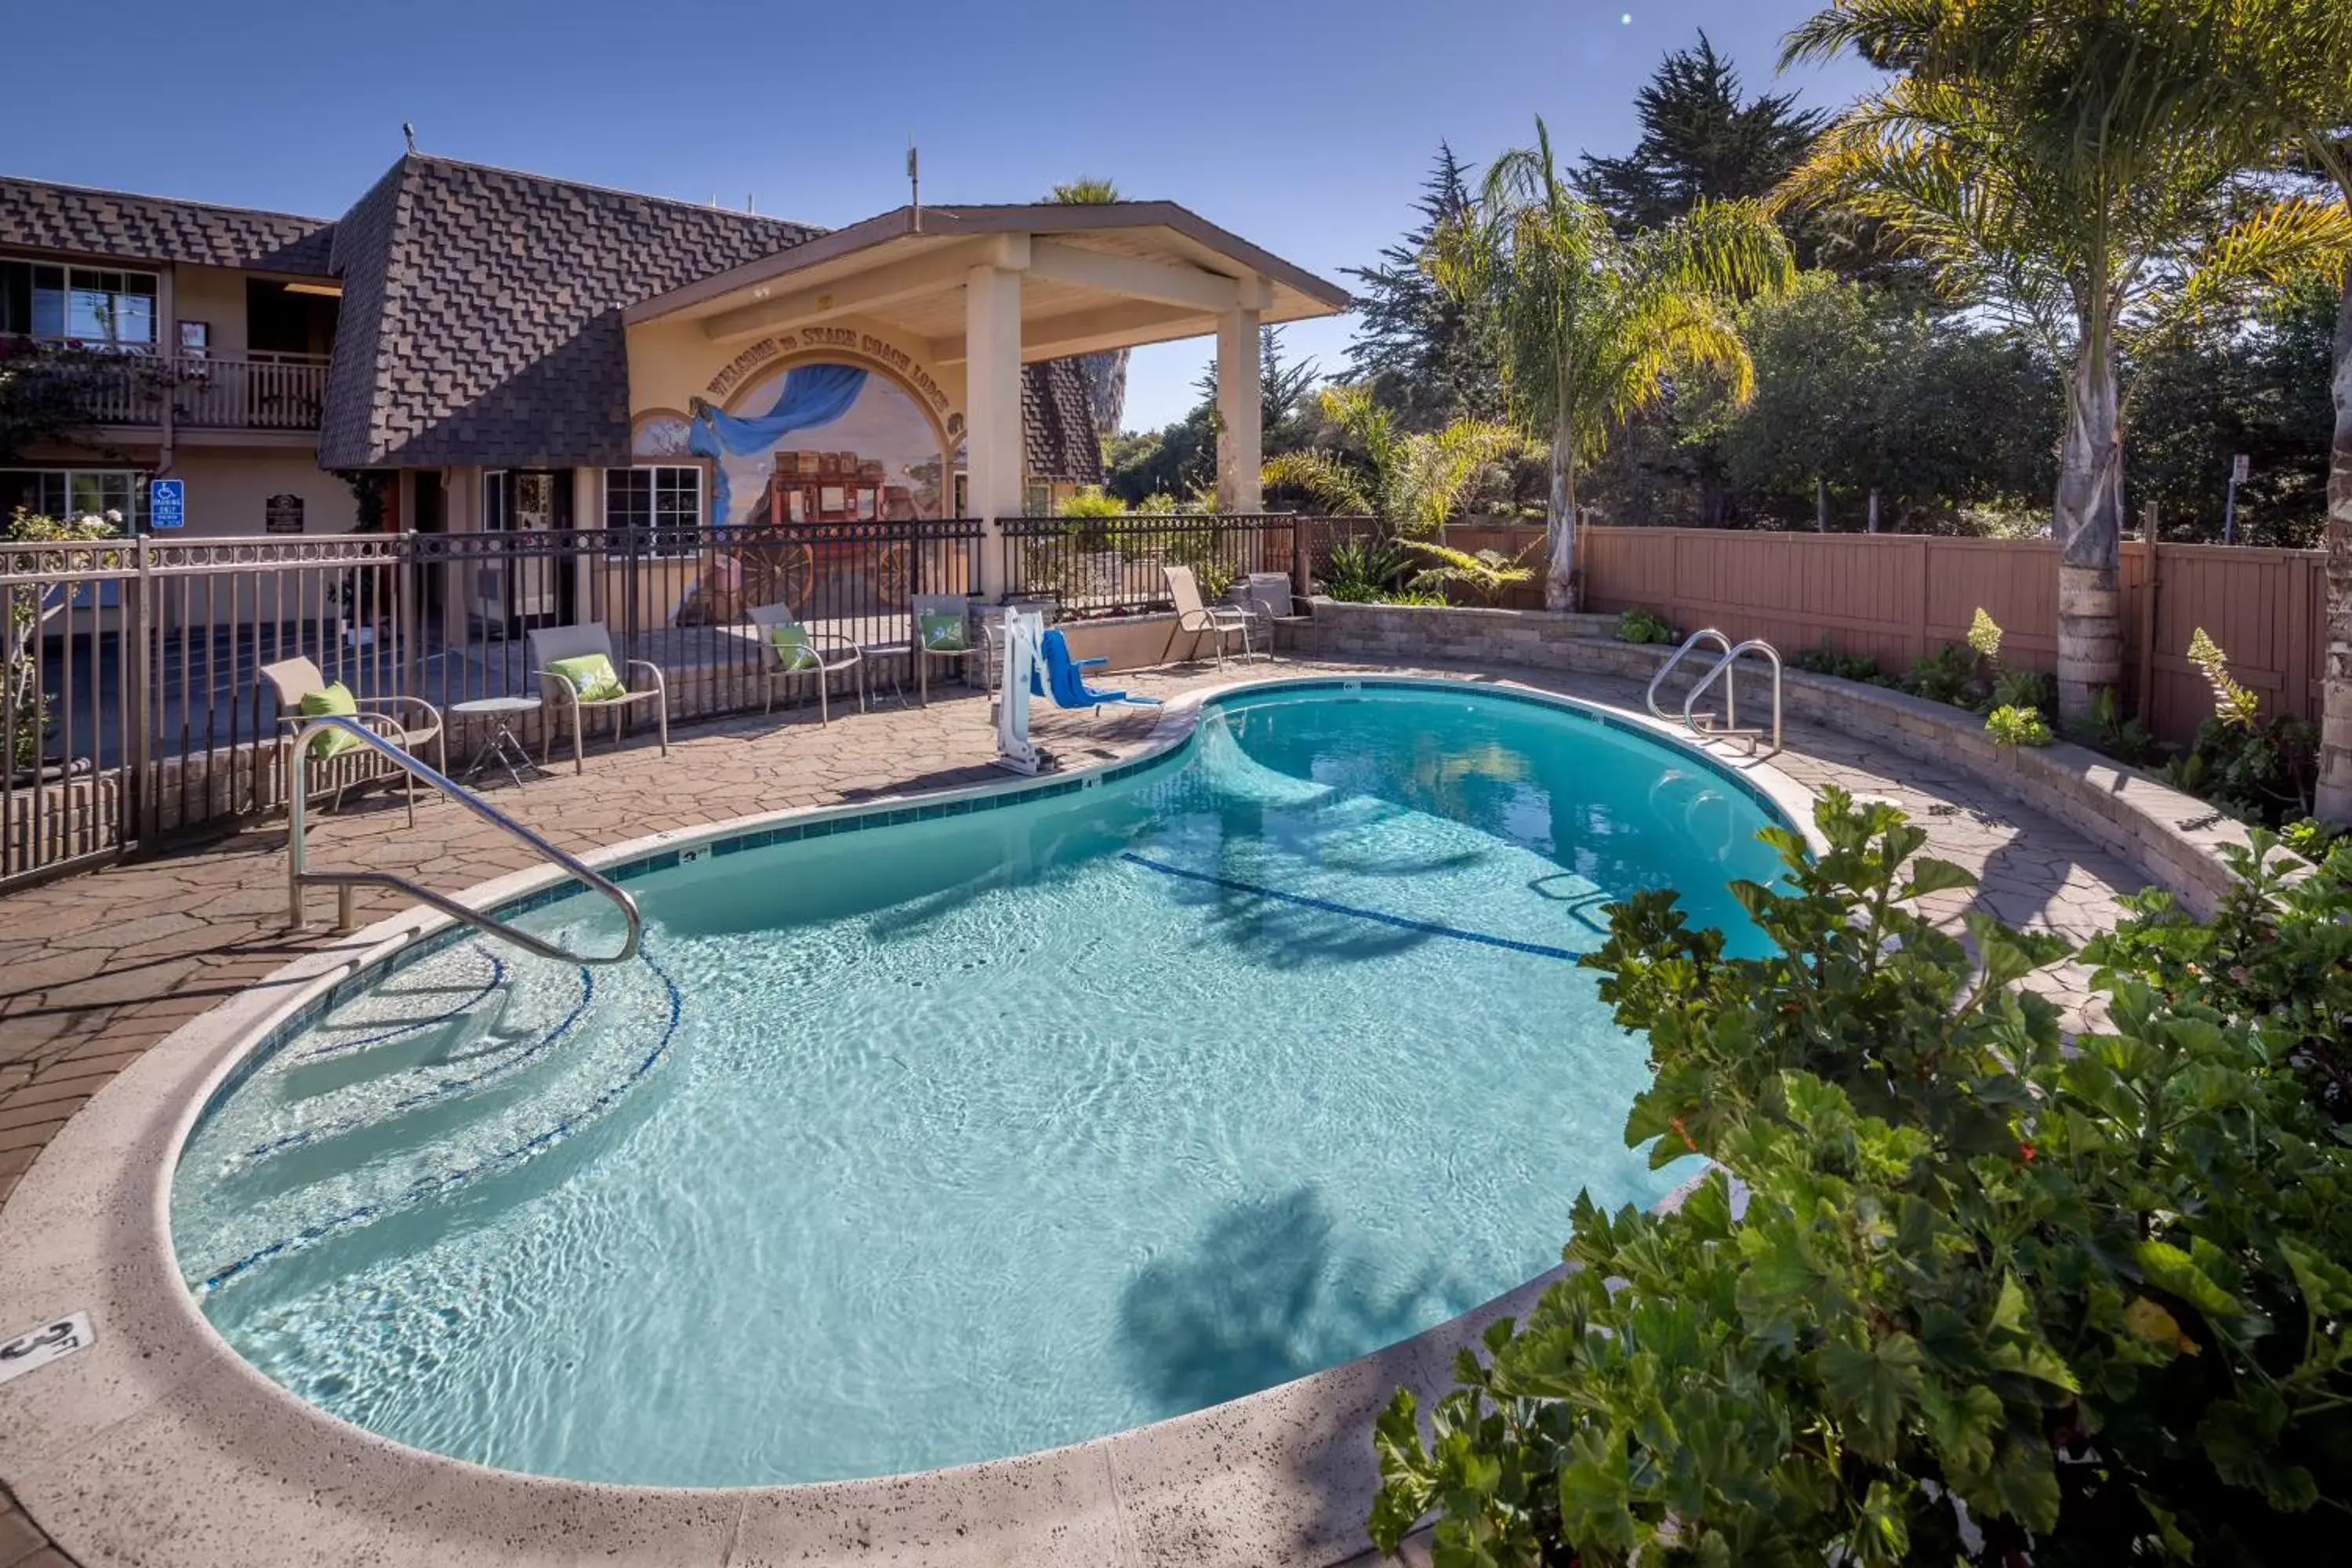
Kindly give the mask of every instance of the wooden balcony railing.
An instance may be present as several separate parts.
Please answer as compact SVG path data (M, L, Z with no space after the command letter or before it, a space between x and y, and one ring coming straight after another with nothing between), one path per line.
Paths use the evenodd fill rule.
M37 344L30 352L52 355L61 392L79 417L100 426L160 426L168 398L176 426L190 428L307 431L320 427L329 363L322 355L256 353L241 358L209 355L166 356L133 348L93 349L84 344Z

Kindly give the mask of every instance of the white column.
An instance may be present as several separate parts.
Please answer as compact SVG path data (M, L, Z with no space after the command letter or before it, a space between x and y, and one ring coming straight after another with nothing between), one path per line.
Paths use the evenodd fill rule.
M1217 338L1217 410L1219 420L1217 452L1217 500L1220 512L1247 514L1262 510L1262 412L1259 310L1239 307L1221 312Z
M998 521L1022 511L1024 448L1021 391L1021 272L984 264L969 269L966 289L966 400L969 513L983 521L980 586L989 598L999 598L1007 587Z

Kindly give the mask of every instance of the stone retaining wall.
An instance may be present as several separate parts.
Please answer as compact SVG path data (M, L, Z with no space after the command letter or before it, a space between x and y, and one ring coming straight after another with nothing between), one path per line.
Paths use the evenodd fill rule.
M2171 890L2192 914L2209 918L2232 880L2219 853L2223 845L2246 843L2245 829L2205 803L2085 748L2063 742L2041 748L2001 748L1985 738L1980 716L1885 688L1789 669L1783 684L1784 716L1884 743L1907 755L1960 769L2012 798L2075 827ZM1614 616L1350 604L1316 598L1309 620L1286 629L1284 647L1309 657L1462 663L1506 671L1513 666L1610 675L1647 683L1673 648L1613 641ZM1695 655L1669 682L1671 711L1709 661ZM1761 674L1741 674L1752 720L1769 711Z

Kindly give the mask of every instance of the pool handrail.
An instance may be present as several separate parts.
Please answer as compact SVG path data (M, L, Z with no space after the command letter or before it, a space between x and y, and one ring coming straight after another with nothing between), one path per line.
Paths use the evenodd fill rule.
M1683 722L1692 732L1707 738L1745 738L1749 742L1748 755L1757 755L1756 742L1763 735L1760 730L1737 728L1731 697L1733 686L1727 678L1725 724L1719 729L1706 729L1698 722L1695 710L1697 701L1719 677L1727 677L1741 656L1753 652L1761 653L1770 663L1772 697L1771 754L1782 750L1782 711L1783 664L1778 650L1763 638L1751 638L1732 647L1692 687L1683 704Z
M300 725L294 733L289 769L289 926L299 932L306 924L305 889L314 885L334 885L338 893L337 931L349 931L353 926L353 889L362 885L402 891L456 921L541 957L565 963L601 966L625 963L636 954L642 937L642 915L632 894L431 766L347 715L325 715ZM525 845L538 856L614 903L623 913L626 934L619 952L603 956L575 953L410 879L385 871L315 871L306 868L307 777L311 739L335 730L352 736L401 768Z
M1645 702L1652 715L1663 722L1674 722L1674 717L1660 704L1657 694L1662 684L1684 658L1703 641L1710 639L1727 656L1733 646L1729 638L1718 629L1708 627L1693 632L1655 672L1645 693ZM1727 723L1735 718L1727 706Z

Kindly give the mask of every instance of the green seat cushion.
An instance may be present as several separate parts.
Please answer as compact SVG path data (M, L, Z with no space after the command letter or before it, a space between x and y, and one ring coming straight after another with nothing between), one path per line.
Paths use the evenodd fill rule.
M344 683L339 681L300 698L299 708L303 717L356 716L358 710L354 696ZM308 742L310 754L313 760L323 760L363 744L357 737L339 727L318 733Z
M821 667L821 660L806 628L795 624L786 623L770 627L770 639L778 658L780 668L786 671L816 669Z
M919 633L923 648L937 653L969 651L966 618L962 613L955 611L925 611L919 616Z
M552 661L550 670L569 683L581 702L595 702L612 700L626 696L626 689L617 674L609 657L603 654L587 654Z

